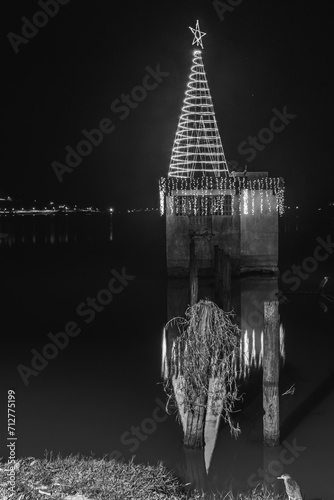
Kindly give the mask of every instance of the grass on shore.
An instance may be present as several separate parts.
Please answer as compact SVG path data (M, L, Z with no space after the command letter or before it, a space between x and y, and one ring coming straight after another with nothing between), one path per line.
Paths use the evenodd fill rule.
M50 455L41 460L37 460L31 457L15 461L15 495L11 495L9 479L9 466L7 462L0 461L0 500L37 500L50 498L56 500L189 500L281 500L281 497L260 487L246 494L239 494L236 498L230 493L216 495L201 493L197 491L187 491L177 478L160 463L154 466L121 462L114 460L99 459L74 456L64 458L60 457L54 458Z

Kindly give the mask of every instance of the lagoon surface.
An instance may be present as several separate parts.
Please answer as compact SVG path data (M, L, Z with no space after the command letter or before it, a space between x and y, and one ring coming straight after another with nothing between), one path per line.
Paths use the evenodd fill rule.
M254 344L257 360L247 368L247 376L240 382L244 397L239 404L234 419L239 422L242 433L236 441L222 422L207 474L202 453L184 449L182 442L182 431L173 414L167 415L164 410L166 399L161 383L162 329L171 315L182 314L189 302L187 281L167 280L165 264L164 220L154 212L122 215L98 214L58 214L54 216L0 216L1 334L1 407L5 408L8 389L16 390L16 414L17 456L42 457L46 450L62 454L106 455L143 462L155 463L161 460L186 482L211 490L246 490L264 479L275 484L274 477L285 472L297 480L307 500L334 499L333 459L334 441L334 327L334 259L330 244L333 227L328 224L282 221L280 239L280 278L246 276L233 279L232 304L240 327ZM294 388L281 398L282 445L273 451L262 447L262 373L258 361L263 321L261 305L264 300L272 300L276 290L280 290L280 315L285 337L280 379L280 394ZM200 283L200 298L214 298L214 284L209 279ZM318 286L324 276L330 276L323 297L318 292ZM6 411L1 409L2 435L6 435ZM0 455L7 460L8 452L2 439ZM318 253L319 237L325 244ZM283 492L283 484L277 484L276 489Z

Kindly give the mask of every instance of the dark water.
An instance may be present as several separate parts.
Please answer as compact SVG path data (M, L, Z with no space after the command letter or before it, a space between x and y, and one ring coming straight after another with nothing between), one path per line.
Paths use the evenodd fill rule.
M11 388L17 392L17 456L42 457L45 449L64 455L75 453L116 456L127 459L134 455L136 461L155 463L161 459L179 475L184 483L191 482L208 489L246 489L263 480L263 469L270 472L269 483L284 470L298 481L307 499L334 499L334 480L329 471L333 470L334 428L333 334L334 258L328 249L327 258L320 261L304 260L314 258L319 236L325 241L332 230L327 224L301 232L289 227L281 233L281 273L288 272L287 279L245 277L233 280L232 302L240 325L259 357L263 319L261 308L264 300L273 300L272 292L278 288L282 291L280 313L285 332L285 360L280 377L281 394L295 384L295 393L281 397L282 447L271 452L262 447L261 369L253 368L249 377L242 382L245 395L235 419L239 421L242 432L237 441L231 437L227 426L221 425L207 476L202 453L183 449L181 428L173 415L167 416L162 408L166 400L161 384L161 345L163 325L171 314L184 310L189 301L187 283L166 280L164 222L154 213L114 217L112 223L109 214L0 218L0 233L10 235L0 239L1 313L1 436L6 436L6 393ZM50 333L63 339L65 330L76 333L63 348L46 347L51 342ZM49 357L46 366L32 367L33 354L46 352ZM314 293L323 276L332 276L326 286L327 298ZM213 282L201 282L200 295L204 298L213 295ZM1 442L0 456L8 457L4 438ZM112 279L114 293L110 296L105 290ZM293 265L301 266L302 278L298 274Z

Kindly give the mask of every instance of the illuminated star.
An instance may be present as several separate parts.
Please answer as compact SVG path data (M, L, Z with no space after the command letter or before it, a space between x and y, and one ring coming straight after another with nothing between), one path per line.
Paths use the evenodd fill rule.
M189 27L192 32L194 35L194 39L192 43L192 45L197 44L197 46L200 45L203 50L203 46L202 37L206 35L206 33L200 31L199 26L199 22L197 19L196 25L196 29Z

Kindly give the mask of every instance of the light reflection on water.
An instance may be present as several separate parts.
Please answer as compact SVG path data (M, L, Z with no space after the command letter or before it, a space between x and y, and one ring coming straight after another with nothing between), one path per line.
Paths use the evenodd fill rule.
M259 276L255 276L237 279L232 287L233 293L231 297L232 309L235 315L235 320L241 331L240 338L240 346L238 355L234 357L234 367L237 378L247 378L252 370L258 370L262 368L263 354L264 319L263 313L265 301L277 300L276 294L278 290L277 278ZM185 305L188 292L188 280L179 280L173 279L168 282L168 320L177 317L182 317L186 309ZM178 331L174 323L169 323L167 329L163 331L162 345L163 349L162 360L162 372L165 378L168 368L168 362L172 349L173 339L178 335ZM215 302L214 284L208 280L203 282L199 281L199 298L209 298ZM280 354L282 365L285 360L285 335L284 326L280 324L279 338L280 342ZM182 306L185 307L182 313Z
M247 482L254 473L253 481L262 479L259 472L270 462L262 447L261 404L256 406L251 400L236 416L241 422L242 433L236 442L230 435L227 426L221 426L212 456L209 474L206 473L203 454L181 449L182 437L174 425L174 415L170 416L167 423L157 425L157 431L142 442L136 452L138 461L143 462L164 459L168 465L177 467L184 483L198 479L208 489L222 489L231 486L245 490L252 486ZM68 415L74 415L72 429L68 430L66 418L62 424L62 414L55 423L50 411L45 437L49 435L49 429L56 425L63 440L59 439L59 451L63 452L66 440L72 452L82 451L79 446L86 446L100 454L118 447L124 453L128 451L120 441L120 436L133 425L139 425L142 419L151 416L156 394L155 384L159 378L160 365L152 376L154 389L148 394L148 376L142 382L140 373L144 373L142 362L137 364L137 359L144 358L151 367L153 363L147 345L156 341L155 335L161 336L161 326L166 318L156 320L158 329L152 320L149 324L150 338L145 347L138 343L138 353L133 360L138 377L137 390L135 395L132 375L128 384L123 387L116 376L114 381L109 378L101 390L100 403L112 386L117 394L106 398L108 402L101 412L102 417L107 414L106 407L110 412L110 417L122 420L117 429L111 428L110 421L101 425L101 433L97 435L88 419L77 418L76 413L86 415L87 397L82 398L81 406L77 396L68 395ZM296 392L282 397L282 409L289 408L299 396L304 386L310 385L332 362L330 358L333 352L332 325L323 323L323 318L330 315L334 308L328 303L329 310L325 315L316 301L296 304L291 297L292 306L282 306L282 318L285 329L281 325L281 348L282 364L285 357L285 344L288 373L287 381L282 387L281 394L296 381ZM248 277L233 281L231 301L236 315L236 320L242 331L241 345L243 354L241 383L248 383L253 376L260 378L263 353L263 320L262 305L264 300L275 300L273 293L277 287L277 279ZM303 492L308 500L319 498L329 498L317 484L312 473L323 481L328 479L324 471L334 467L331 453L334 443L330 433L333 417L329 418L327 402L321 409L325 416L320 415L317 408L303 425L284 437L291 445L296 438L299 445L308 447L295 462L285 466L284 472L291 473L301 484ZM64 380L62 376L62 364L67 358L72 367L68 369L68 380L75 381L75 370L86 380L85 389L88 399L91 393L96 391L96 383L91 391L87 365L81 370L73 360L73 353L66 351L52 364L53 368L40 375L31 384L30 393L24 388L20 394L22 403L25 398L25 409L30 404L35 388L47 383L54 369L53 388L61 404L64 404ZM36 215L35 248L46 243L52 246L57 244L66 245L74 241L83 241L93 229L92 218L84 216L81 231L72 229L70 215L68 227L61 219L48 218L48 230L44 231ZM188 291L188 279L183 283L168 283L168 319L174 316L182 316L189 302ZM4 226L0 217L0 233L8 233L12 237L5 242L1 237L0 246L12 248L18 245L33 245L32 225L27 218L21 217L19 222L24 230L11 234L9 225ZM207 280L200 291L200 298L215 300L213 283ZM91 292L91 281L83 274L80 283L85 292L77 293L77 303ZM17 361L24 362L29 359L29 348L40 346L27 338L25 346ZM137 311L147 310L147 299L143 297L142 288L138 287L139 291L132 303L139 303ZM36 406L33 413L34 419L41 427L46 420L45 408L41 410ZM116 330L115 323L116 307L112 304L106 330ZM166 334L164 350L168 356L171 338L178 333L171 329ZM86 355L92 363L91 347L97 358L102 355L94 341ZM120 328L125 330L130 340L132 332L126 330L127 321L123 322L128 310L124 309ZM81 424L80 431L76 431L78 446L73 445L72 435L79 420ZM83 389L81 380L73 383L73 393L80 393ZM27 417L23 434L27 434L34 427ZM78 351L82 359L81 347L84 340L83 336L76 339ZM105 277L101 276L94 292L105 283ZM157 295L166 282L162 282L155 286ZM40 306L30 303L31 311L39 311ZM124 262L132 275L130 258ZM45 335L48 330L50 319L45 321ZM128 339L124 349L132 352ZM107 225L102 237L109 237ZM109 360L103 359L102 366L109 365ZM73 283L79 283L78 276L74 275ZM87 445L87 436L95 435ZM87 260L89 265L94 265L94 259ZM160 361L160 354L157 349L156 359ZM317 285L322 275L314 279ZM111 435L114 440L110 445L108 440ZM287 337L283 343L284 329ZM143 287L148 283L142 278ZM25 449L28 457L29 449L27 445ZM111 354L115 350L113 345L110 349ZM321 438L317 437L322 427ZM92 267L95 275L99 271ZM143 409L137 416L137 409ZM58 284L60 292L64 288ZM261 383L257 388L261 393ZM139 275L134 282L141 280ZM99 384L105 383L99 378ZM160 445L165 442L165 449ZM278 460L274 455L271 460ZM151 302L155 300L152 293ZM145 321L149 321L145 313ZM99 342L103 340L97 335ZM326 418L327 426L323 426ZM103 322L101 313L101 327ZM135 324L133 330L137 332ZM126 424L122 421L128 419Z
M258 370L262 368L263 356L264 333L262 329L260 333L257 337L254 328L251 334L248 330L241 331L240 340L240 347L237 355L233 352L232 364L235 374L238 379L242 378L246 379L252 370ZM166 333L166 328L163 328L162 341L162 377L165 381L168 377L169 369L169 360L167 354L168 351L167 344L168 329ZM279 334L279 340L280 358L283 365L285 361L285 331L283 325L280 323ZM168 350L171 351L172 347Z
M243 431L236 444L231 437L226 426L219 431L219 420L216 425L210 427L210 436L208 433L204 451L184 449L185 463L181 463L177 466L177 470L184 483L191 483L192 487L196 487L210 490L231 488L245 491L255 486L251 480L254 469L254 463L262 462L262 430L248 429L246 423ZM278 282L276 277L250 276L232 281L231 303L235 316L235 320L240 329L240 347L233 359L233 365L238 380L246 388L252 373L261 376L263 359L264 337L264 301L277 300ZM188 280L179 280L174 279L168 281L168 320L174 317L183 316L189 299L188 294ZM173 322L169 322L162 335L162 378L166 380L168 376L170 358L173 351L173 341L179 333ZM242 454L242 461L239 453L239 470L230 475L231 467L217 474L217 456L222 467L229 454L235 455L236 451L241 445L247 452ZM207 280L199 280L199 299L206 298L215 301L214 282ZM279 348L281 367L285 362L285 328L280 322L279 335ZM258 439L255 445L250 442L248 437L255 433ZM222 439L225 440L224 451L220 450ZM271 480L270 484L274 482L274 477L270 475ZM262 392L262 383L257 390ZM258 483L264 478L258 477ZM268 464L267 457L263 462ZM276 452L281 451L280 447Z
M113 234L112 217L110 213L99 213L91 214L79 213L71 214L58 214L38 215L34 214L26 215L5 215L0 216L0 246L11 248L15 245L33 245L50 244L50 245L75 243L79 240L91 240L103 238L106 241L113 241Z
M241 332L239 356L239 367L236 363L235 370L238 378L242 377L247 378L249 375L251 370L257 370L262 368L263 360L264 330L257 334L254 328L251 332L247 330ZM283 324L280 322L279 333L279 347L281 364L284 364L285 360L285 332Z

